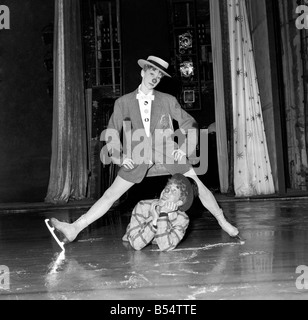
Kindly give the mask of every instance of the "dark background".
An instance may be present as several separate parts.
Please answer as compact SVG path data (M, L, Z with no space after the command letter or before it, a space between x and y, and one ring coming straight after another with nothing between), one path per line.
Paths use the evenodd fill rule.
M0 102L0 203L13 202L43 202L47 192L50 171L53 103L52 98L52 71L47 69L45 63L46 57L52 53L52 45L45 42L43 38L44 33L54 19L54 0L6 0L1 3L9 7L11 19L11 30L0 30ZM169 60L170 56L170 45L169 25L167 5L165 0L121 0L121 9L122 40L123 58L123 89L125 93L135 90L140 82L140 69L136 61L141 58L145 59L150 55L157 55L164 59ZM190 112L203 127L214 121L213 102L209 101L201 112ZM176 95L178 88L178 84L175 79L164 79L158 89L162 91ZM161 181L162 185L166 182L166 177L151 180L143 185L142 191L148 190L155 180L155 186Z
M11 30L0 30L0 146L0 202L10 202L41 201L45 198L48 186L51 151L52 117L52 99L47 91L52 75L45 67L44 62L48 49L42 38L42 31L54 18L54 0L24 0L20 1L12 0L5 0L0 3L10 8Z

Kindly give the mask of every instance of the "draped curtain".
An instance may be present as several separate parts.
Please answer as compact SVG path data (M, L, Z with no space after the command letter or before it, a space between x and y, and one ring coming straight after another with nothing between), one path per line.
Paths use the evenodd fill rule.
M221 193L227 193L229 188L229 172L228 145L227 140L226 117L225 109L224 88L223 63L222 48L222 36L221 29L220 8L219 1L215 0L210 0L211 31L214 77L215 99L215 114L216 128L217 150L218 166L219 170L220 188Z
M257 77L247 14L245 0L228 0L228 13L230 44L231 67L232 83L233 111L234 141L234 189L237 197L272 194L275 193L275 189L271 169L266 139Z
M307 190L307 184L306 182L308 170L307 147L307 120L305 106L305 96L302 73L304 68L302 59L303 53L306 53L305 59L307 59L307 49L302 47L301 38L301 32L307 40L307 30L299 32L294 22L297 17L296 12L297 2L291 2L279 1L281 27L282 53L283 76L284 84L284 91L286 114L289 170L291 186L292 189Z
M53 203L64 202L71 200L80 200L86 198L88 177L87 170L88 163L87 158L87 148L86 115L83 78L82 51L81 32L80 9L80 4L79 0L55 0L54 55L54 94L53 117L52 152L49 187L45 201Z

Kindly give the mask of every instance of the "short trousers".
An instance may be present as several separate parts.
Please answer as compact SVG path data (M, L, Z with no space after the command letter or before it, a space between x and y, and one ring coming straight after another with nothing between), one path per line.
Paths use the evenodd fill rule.
M118 173L118 176L127 181L136 184L141 183L146 175L148 171L153 165L145 164L135 165L134 169L126 169L125 167L121 167ZM192 169L192 167L189 163L181 164L176 163L174 164L162 164L170 174L171 175L178 174L176 173L184 174L188 172Z

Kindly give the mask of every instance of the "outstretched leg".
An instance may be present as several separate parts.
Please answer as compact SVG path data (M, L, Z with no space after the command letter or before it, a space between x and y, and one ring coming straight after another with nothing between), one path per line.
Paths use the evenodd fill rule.
M117 176L115 180L112 185L108 188L101 198L91 207L87 213L83 215L77 220L72 224L61 222L54 218L53 217L50 221L54 228L58 230L65 238L64 242L68 243L74 241L79 233L88 226L100 218L105 215L115 202L127 191L135 184L125 180L118 176Z
M211 213L217 220L222 229L226 232L232 237L235 237L239 235L239 233L238 229L231 225L225 218L222 210L219 206L214 196L205 186L198 177L195 172L193 168L190 171L184 174L187 177L194 179L198 186L199 192L199 196L200 200L204 207L208 209Z

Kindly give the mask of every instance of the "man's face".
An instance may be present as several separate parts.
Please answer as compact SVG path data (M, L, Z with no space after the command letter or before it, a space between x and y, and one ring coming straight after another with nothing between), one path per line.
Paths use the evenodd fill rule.
M163 77L163 76L162 72L157 69L148 68L146 71L142 70L141 75L143 79L142 80L143 85L149 90L153 90L160 82Z
M160 196L160 200L164 202L172 202L176 204L181 205L182 203L182 201L180 201L181 192L178 186L174 183L168 183L162 192Z

